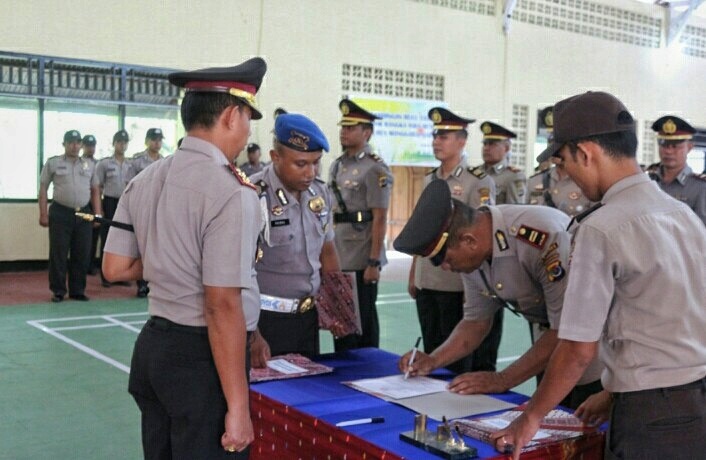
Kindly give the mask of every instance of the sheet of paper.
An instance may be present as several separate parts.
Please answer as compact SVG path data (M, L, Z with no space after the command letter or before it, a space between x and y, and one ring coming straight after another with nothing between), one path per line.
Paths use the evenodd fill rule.
M267 362L267 367L268 367L283 374L292 374L303 373L308 370L291 363L284 359L272 359Z
M394 400L447 391L446 388L448 382L427 377L411 377L405 380L403 375L397 374L390 376L377 378L357 380L348 383L353 387L361 391L374 394L384 398L388 398Z
M508 420L501 418L488 418L483 420L483 423L494 427L499 430L507 427L511 422ZM538 440L547 438L551 436L549 433L541 429L540 428L532 439L534 440Z
M454 419L514 408L516 404L506 402L488 395L461 395L447 391L418 396L410 398L394 400L393 402L408 408L418 413L426 413L428 417L438 421L444 416L448 419Z

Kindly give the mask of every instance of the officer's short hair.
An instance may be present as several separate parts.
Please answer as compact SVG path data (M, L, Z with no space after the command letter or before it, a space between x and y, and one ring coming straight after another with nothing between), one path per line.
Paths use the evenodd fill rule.
M613 158L635 158L636 156L638 142L637 137L634 131L622 131L612 133L592 136L566 142L569 147L572 157L575 157L578 150L578 144L582 142L592 142L597 144L605 151L607 155Z
M227 93L209 92L187 92L181 104L181 115L184 128L188 131L193 128L199 126L205 128L210 128L214 126L216 120L224 110L233 105L237 105L241 110L246 104L239 99Z
M477 220L479 215L479 211L472 207L471 207L460 201L453 199L453 212L448 231L449 235L448 245L450 246L455 245L458 241L458 237L463 229L472 226Z

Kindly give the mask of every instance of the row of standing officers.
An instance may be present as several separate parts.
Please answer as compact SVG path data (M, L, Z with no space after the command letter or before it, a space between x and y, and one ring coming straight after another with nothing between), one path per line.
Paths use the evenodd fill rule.
M110 280L148 279L153 289L149 299L150 319L136 341L129 388L142 412L145 456L156 459L162 452L209 453L209 458L245 451L253 435L247 408L247 358L259 365L269 355L292 351L317 352L315 311L302 309L301 297L316 293L323 272L355 271L363 334L343 337L336 341L337 350L380 344L375 302L381 267L385 264L384 239L392 179L388 166L368 147L376 116L349 100L341 101L340 141L345 153L332 163L329 188L316 177L321 154L329 149L325 136L310 119L292 113L276 117L271 163L253 177L255 186L232 164L247 140L250 120L261 118L253 99L265 72L265 62L256 58L233 68L174 73L169 81L187 89L181 111L187 135L176 155L145 170L126 187L114 219L134 226L135 234L114 228L109 234L103 269ZM466 126L471 122L439 107L428 114L435 124L434 150L442 165L427 178L437 189L442 179L448 194L478 201L470 209L503 198L523 202L527 194L523 174L506 163L513 132L493 123L483 122L485 166L472 169L442 158L444 141L465 140ZM546 257L537 262L544 283L553 288L565 278L567 242L551 240L561 232L533 228L544 222L562 226L564 213L546 212L550 218L518 227L498 225L489 240L501 252L518 255L529 252L528 247L515 250L510 235L529 247L548 244ZM544 327L538 340L545 357L555 339L556 314L546 314L535 322ZM489 280L479 279L497 311L503 287L493 271L502 263L493 264ZM190 388L164 384L160 377L177 371ZM196 417L186 426L174 422L174 412ZM536 361L529 361L533 368L516 371L517 377L535 374ZM460 176L480 183L475 191L466 188ZM529 308L537 309L539 300L523 298ZM198 399L183 398L194 393L193 386L201 388ZM507 182L487 178L511 173ZM294 336L301 336L301 343L286 343ZM190 361L211 362L207 369ZM203 407L214 408L207 415L198 409ZM462 148L449 157L460 157Z

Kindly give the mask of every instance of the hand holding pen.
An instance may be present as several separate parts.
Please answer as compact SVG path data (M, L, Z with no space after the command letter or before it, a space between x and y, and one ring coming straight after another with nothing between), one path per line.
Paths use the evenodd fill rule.
M418 348L421 342L422 336L418 337L413 348L411 352L411 354L407 362L406 371L405 369L404 379L406 380L409 376L412 369L412 364L413 364L418 351Z

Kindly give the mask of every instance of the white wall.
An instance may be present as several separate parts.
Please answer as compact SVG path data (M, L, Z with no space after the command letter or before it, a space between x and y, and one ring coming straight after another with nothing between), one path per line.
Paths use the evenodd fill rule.
M534 140L534 110L586 89L603 89L617 94L639 119L653 119L668 111L684 114L697 125L706 126L706 91L701 90L706 72L706 59L688 57L675 50L644 48L513 21L509 36L503 35L501 13L504 0L497 0L495 17L405 0L359 0L352 2L333 0L149 0L116 2L101 0L25 0L9 14L0 15L0 50L183 69L232 65L258 54L268 60L268 73L258 98L266 119L253 123L252 140L269 149L274 107L305 113L319 123L334 147L337 143L342 63L444 75L446 100L452 109L480 120L493 119L510 126L513 103L531 106L530 145ZM0 260L47 259L46 231L37 225L37 205L0 203ZM663 15L663 8L630 1L594 0L657 17ZM480 160L480 131L472 127L468 147L472 165ZM336 147L325 159L324 172L338 152ZM705 26L693 18L690 24Z

